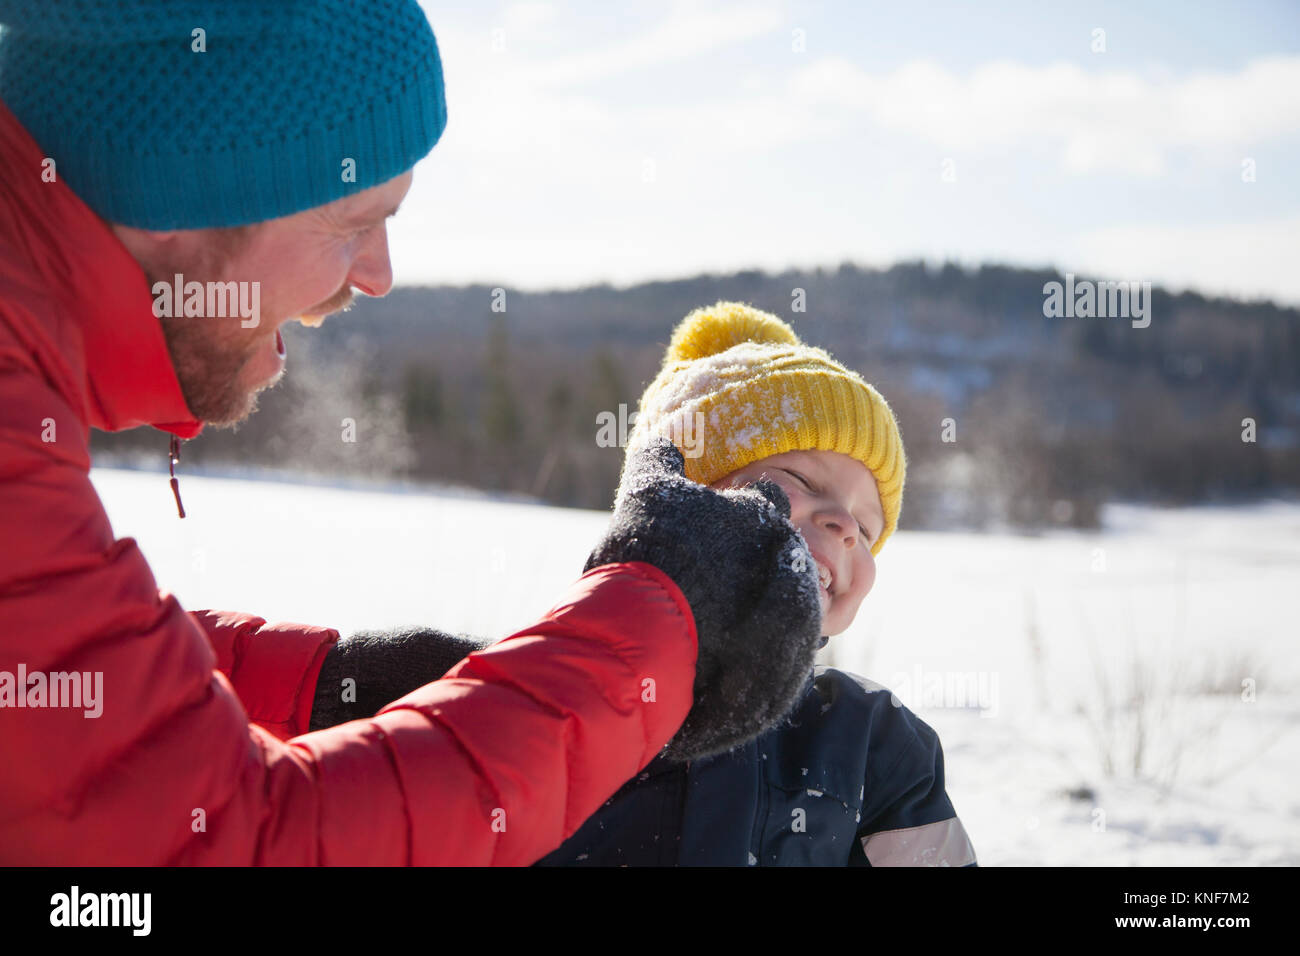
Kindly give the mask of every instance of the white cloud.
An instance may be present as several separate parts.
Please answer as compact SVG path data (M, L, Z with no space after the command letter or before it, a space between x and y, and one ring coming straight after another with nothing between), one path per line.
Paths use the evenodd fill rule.
M1238 72L1196 73L1181 78L1116 71L1089 72L1069 63L1038 67L1004 61L988 63L964 77L929 60L915 60L888 74L874 74L843 58L825 58L801 71L792 82L792 92L810 108L838 111L843 119L865 116L887 130L917 136L951 152L1009 149L1027 145L1053 145L1065 170L1082 175L1108 169L1147 177L1164 172L1167 153L1176 149L1245 150L1263 141L1300 132L1300 57L1259 58Z
M770 3L731 4L723 7L702 8L700 4L677 0L669 9L667 15L645 31L633 24L628 39L618 42L590 42L578 17L566 22L557 21L553 5L546 3L520 3L509 6L494 26L505 31L505 41L511 55L501 68L525 71L531 84L544 87L567 87L594 83L617 75L662 66L720 51L783 27L785 18L779 7ZM534 34L544 29L550 39L562 35L565 50L574 51L561 58L529 58L518 55L535 45L513 40L521 34Z
M1234 71L1180 73L993 61L960 73L925 58L875 72L846 58L791 56L779 7L708 9L668 6L602 44L562 7L528 3L486 20L435 19L448 82L449 126L443 141L419 169L403 213L393 225L394 270L400 282L485 279L542 288L610 279L619 282L746 268L955 255L966 261L1049 262L1073 271L1143 278L1201 289L1298 301L1295 183L1274 141L1300 136L1300 57L1259 58ZM1261 156L1261 182L1247 187L1239 178L1241 157ZM940 158L957 159L958 185L940 183ZM505 23L507 52L491 52L491 28ZM672 94L627 96L664 83ZM654 160L655 181L644 179L645 160Z
M784 23L780 10L770 6L739 5L713 10L701 10L692 5L682 3L677 5L665 21L650 31L625 43L590 51L567 63L542 72L539 80L556 84L598 80L614 74L673 62L715 52L777 29Z
M556 15L555 4L544 2L520 2L512 4L506 8L501 17L501 28L510 34L516 31L523 32L532 31L553 21Z

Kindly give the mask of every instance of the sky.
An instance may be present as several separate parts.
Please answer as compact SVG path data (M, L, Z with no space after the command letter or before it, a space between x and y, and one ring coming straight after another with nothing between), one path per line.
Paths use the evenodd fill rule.
M532 290L674 278L744 269L888 264L913 259L1055 267L1065 272L1300 305L1300 13L1297 3L1033 3L597 2L424 3L443 58L449 125L433 152L416 166L413 188L389 232L397 284L497 284Z

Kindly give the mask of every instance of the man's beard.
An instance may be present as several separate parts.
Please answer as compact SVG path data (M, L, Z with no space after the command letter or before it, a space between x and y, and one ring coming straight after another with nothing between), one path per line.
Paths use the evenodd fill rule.
M283 370L273 378L251 386L244 382L243 370L257 352L271 347L266 334L239 326L239 319L174 316L159 318L177 378L187 405L194 417L214 428L235 428L257 410L259 393L278 384L284 376ZM345 284L339 291L303 314L323 316L348 309L353 304L354 294L349 284ZM172 270L165 276L156 276L145 270L151 289L158 280L170 285ZM221 268L210 266L204 269L205 275L222 275Z
M178 316L160 318L173 366L187 405L194 417L215 428L233 428L256 411L259 392L278 383L283 376L283 372L264 383L251 387L244 383L242 371L255 352L268 347L265 335L220 336L208 323L229 321L222 319Z

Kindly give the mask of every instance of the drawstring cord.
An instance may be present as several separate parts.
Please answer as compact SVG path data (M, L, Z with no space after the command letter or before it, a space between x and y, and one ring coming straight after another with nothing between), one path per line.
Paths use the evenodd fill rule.
M172 435L170 440L169 455L169 462L170 484L177 505L179 517L183 519L186 515L181 500L179 492L179 481L175 474L175 466L179 461L180 442L178 436Z

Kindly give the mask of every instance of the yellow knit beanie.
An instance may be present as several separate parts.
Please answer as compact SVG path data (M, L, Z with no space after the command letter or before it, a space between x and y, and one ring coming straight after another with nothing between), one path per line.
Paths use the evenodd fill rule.
M825 350L803 344L790 327L778 317L741 303L723 302L693 311L675 328L660 372L643 394L627 450L629 455L656 434L669 437L683 454L687 478L705 486L755 461L789 451L826 450L844 453L862 462L875 478L884 510L885 528L870 550L875 556L898 525L905 474L905 455L896 419L883 397L857 374L835 361Z

